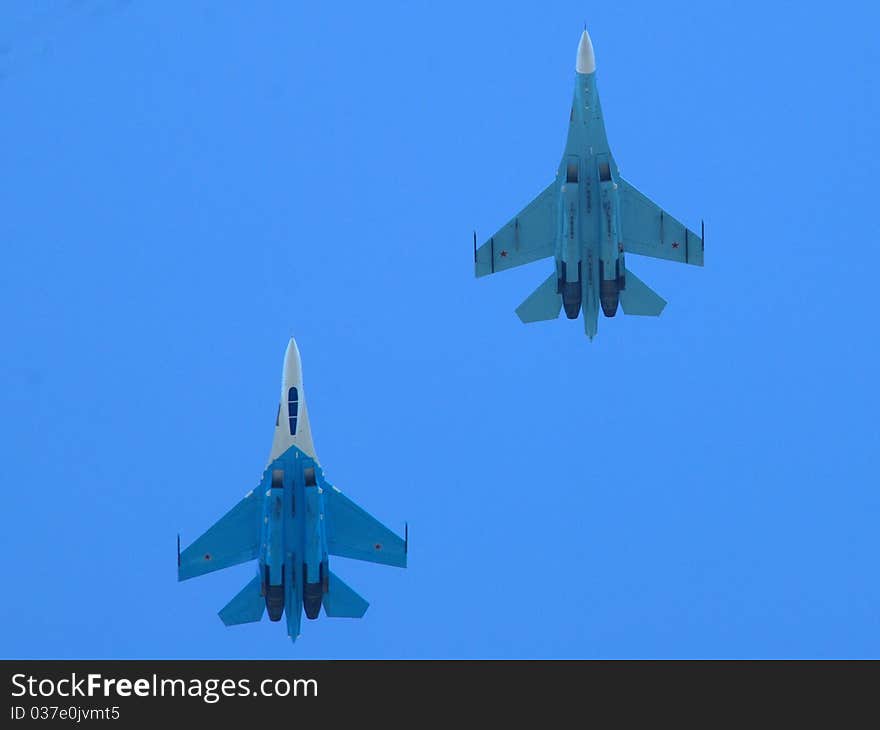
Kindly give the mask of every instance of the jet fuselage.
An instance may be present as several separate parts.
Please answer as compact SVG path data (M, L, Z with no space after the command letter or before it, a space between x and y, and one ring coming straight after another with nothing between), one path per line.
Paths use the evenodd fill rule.
M575 66L575 84L565 149L554 180L502 227L479 247L474 232L474 274L482 277L544 259L554 258L554 270L516 309L517 316L526 324L557 319L563 309L570 320L583 313L585 331L591 341L597 332L600 307L606 317L613 317L620 307L626 315L658 317L667 303L625 266L625 252L701 266L704 252L702 229L699 236L621 177L608 143L596 81L596 66L591 39L585 29L580 39Z
M181 553L178 541L178 580L185 580L256 559L256 575L218 614L226 626L258 622L266 612L272 621L280 621L286 614L289 637L295 641L300 633L302 612L311 620L318 617L323 607L326 616L338 618L361 618L370 604L329 570L329 555L402 567L406 566L408 539L399 537L328 482L315 452L302 381L301 361L295 341L291 338L285 354L281 391L270 455L258 486L247 495Z
M592 338L597 333L599 306L608 318L616 314L620 290L625 289L625 270L617 184L618 170L608 144L596 83L595 63L589 38L585 35L579 48L575 87L565 151L558 168L556 181L559 185L557 238L555 251L558 283L557 291L561 295L566 316L573 320L583 311L586 334Z
M269 464L263 475L260 488L264 492L263 521L259 559L261 586L270 620L279 621L286 610L289 636L299 636L300 614L303 608L308 618L313 619L319 615L323 594L328 590L329 570L323 499L324 483L323 474L317 461L296 446L292 446Z

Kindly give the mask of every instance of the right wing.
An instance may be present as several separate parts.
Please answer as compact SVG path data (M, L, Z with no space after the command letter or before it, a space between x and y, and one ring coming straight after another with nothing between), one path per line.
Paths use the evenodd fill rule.
M549 186L492 237L475 251L475 275L479 277L525 264L554 255L555 251L556 219L556 209L558 186L555 180Z
M253 490L237 504L178 556L178 581L184 580L255 559L259 551L261 531L260 519L261 515L261 501Z
M406 567L407 557L407 543L357 505L336 488L328 484L323 493L324 499L328 552L333 555L400 567Z
M626 252L701 266L703 265L703 239L667 213L631 185L621 178L619 182L619 192L621 207L621 222L624 248Z

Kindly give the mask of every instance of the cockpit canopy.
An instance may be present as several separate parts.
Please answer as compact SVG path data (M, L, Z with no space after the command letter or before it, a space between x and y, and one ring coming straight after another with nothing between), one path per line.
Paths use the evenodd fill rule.
M296 434L298 410L298 390L294 387L290 387L288 393L288 418L290 435L295 436Z

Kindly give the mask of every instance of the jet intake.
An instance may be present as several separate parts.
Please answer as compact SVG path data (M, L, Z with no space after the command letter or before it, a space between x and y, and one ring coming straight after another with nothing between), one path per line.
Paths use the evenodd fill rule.
M562 297L563 295L563 304L567 318L571 319L575 319L579 316L582 294L580 282L565 282L563 285Z
M303 602L304 610L307 618L312 619L318 618L321 607L323 595L323 587L321 582L311 584L306 583L304 587Z
M559 288L563 301L563 305L567 318L572 319L576 319L579 315L582 298L581 269L581 263L578 261L578 274L577 281L573 282L566 281L566 264L562 263L562 276L559 282Z
M600 280L600 300L603 312L606 317L614 317L618 308L619 298L619 279L612 279L610 280Z
M281 619L284 611L285 598L284 581L284 573L282 567L282 577L280 585L271 585L269 581L269 570L266 566L264 588L266 608L270 620L276 622Z
M307 565L303 565L304 584L303 599L303 608L308 619L315 619L319 617L326 582L323 578L324 570L323 562L319 568L320 575L318 581L314 583L307 582Z
M600 277L600 300L603 313L606 317L614 317L618 308L619 300L621 278L619 274L615 278L606 280L604 277L604 262L600 261L599 264L600 269L599 273Z

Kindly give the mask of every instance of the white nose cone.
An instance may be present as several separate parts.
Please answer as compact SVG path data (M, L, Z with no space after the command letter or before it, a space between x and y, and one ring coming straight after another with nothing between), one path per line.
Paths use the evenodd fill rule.
M583 32L579 43L576 62L576 70L578 74L591 74L596 70L594 51L590 36L585 28Z
M269 464L275 459L294 445L313 458L317 460L312 439L304 394L300 354L295 340L291 337L285 354L280 401Z

